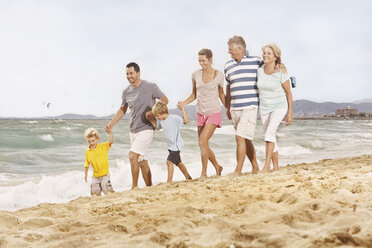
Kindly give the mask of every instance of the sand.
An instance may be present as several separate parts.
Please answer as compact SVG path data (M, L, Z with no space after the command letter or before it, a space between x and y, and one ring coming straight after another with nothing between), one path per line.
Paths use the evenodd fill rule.
M116 193L102 197L83 197L64 204L41 204L37 206L12 212L0 211L0 247L147 247L308 247L372 247L372 154L351 158L322 160L316 163L289 165L269 174L246 174L235 178L227 176L168 183L163 183L157 186Z

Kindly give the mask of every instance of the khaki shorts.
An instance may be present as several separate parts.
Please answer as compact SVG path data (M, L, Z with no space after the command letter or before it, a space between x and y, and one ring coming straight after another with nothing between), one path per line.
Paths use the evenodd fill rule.
M107 192L114 192L110 180L110 176L109 174L104 176L98 177L92 177L91 190L91 195L96 195L100 196L102 192L105 194L107 194Z
M136 133L130 133L130 137L131 145L130 151L135 152L133 153L139 154L138 162L140 162L144 160L148 160L146 156L148 146L150 145L153 138L154 131L152 130L146 130Z
M231 116L234 128L236 131L236 135L242 137L246 139L253 140L254 136L257 118L257 114L258 110L257 108L253 108L251 109L235 110L231 110Z

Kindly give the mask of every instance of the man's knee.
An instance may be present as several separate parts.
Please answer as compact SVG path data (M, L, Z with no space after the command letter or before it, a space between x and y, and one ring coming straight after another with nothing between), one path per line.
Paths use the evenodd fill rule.
M139 167L143 170L149 169L149 167L147 161L148 160L141 160L143 161L139 162Z
M131 163L138 161L139 156L140 155L131 151L129 153L129 159Z
M247 139L244 138L239 136L236 136L236 142L238 146L245 146Z

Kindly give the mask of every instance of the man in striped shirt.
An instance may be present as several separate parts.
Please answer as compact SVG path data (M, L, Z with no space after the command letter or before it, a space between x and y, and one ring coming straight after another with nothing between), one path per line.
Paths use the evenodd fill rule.
M263 61L260 57L250 56L246 53L246 45L244 39L240 36L234 36L228 40L229 54L231 55L232 59L225 64L224 72L227 83L226 96L226 113L228 118L232 120L236 133L236 137L237 149L236 153L237 161L237 165L233 175L241 175L243 164L245 159L245 155L247 155L252 165L252 173L257 173L259 169L257 162L255 149L252 142L254 135L256 125L258 105L257 70Z

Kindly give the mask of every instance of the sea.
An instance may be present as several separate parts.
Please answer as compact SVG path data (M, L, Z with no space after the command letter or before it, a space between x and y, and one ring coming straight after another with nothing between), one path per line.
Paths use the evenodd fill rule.
M103 127L109 120L0 120L0 210L12 211L33 206L42 203L63 203L81 197L90 195L90 186L92 171L90 167L87 184L84 180L84 170L85 152L88 146L83 136L84 130L90 127L96 128L101 134L101 142L108 141L108 136ZM372 120L294 120L291 126L286 126L282 121L277 133L277 140L279 147L279 165L284 166L290 164L315 162L323 159L347 157L371 153L372 141ZM115 191L125 191L131 189L131 173L128 154L130 148L129 131L129 120L122 120L113 127L114 142L109 152L109 161L111 181ZM209 143L218 161L224 168L222 175L224 176L233 172L236 165L235 151L236 147L233 127L230 121L226 120L221 128L217 128ZM181 132L185 145L181 152L181 157L191 176L195 178L200 177L201 169L200 152L197 139L196 121L192 121L182 127ZM164 136L162 131L156 131L154 138L148 150L148 156L154 186L167 180L167 167L165 162L168 154ZM262 126L259 119L254 140L259 166L263 167L265 156L265 145ZM176 167L173 176L174 181L185 180L183 175ZM242 172L250 172L252 167L247 158ZM209 162L208 169L208 176L215 176L214 167ZM145 187L143 180L140 174L139 187Z

